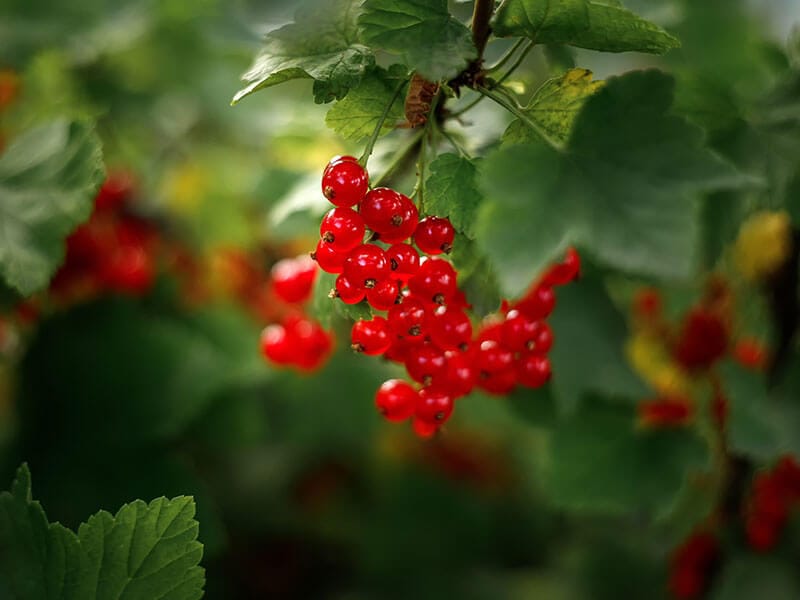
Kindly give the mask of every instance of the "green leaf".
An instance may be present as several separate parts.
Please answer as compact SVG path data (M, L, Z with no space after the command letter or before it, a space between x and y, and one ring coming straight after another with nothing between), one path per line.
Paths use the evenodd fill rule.
M486 258L482 253L475 242L461 234L457 234L451 256L452 263L458 272L458 286L464 293L475 314L481 316L497 311L501 302L497 282L497 277L488 264Z
M613 407L595 401L585 407L574 417L556 429L550 442L545 463L543 489L559 508L587 513L624 514L641 510L660 515L672 507L690 470L704 467L708 457L706 449L701 440L687 430L639 430L634 427L634 416L631 408Z
M454 77L477 55L469 29L449 14L446 0L366 0L363 5L363 12L359 19L362 41L370 46L402 57L403 62L428 80L437 81Z
M249 84L235 94L233 104L256 91L298 78L314 78L314 93L316 102L321 103L343 98L351 88L357 85L368 68L374 64L374 57L370 49L358 42L357 21L359 13L359 0L332 0L323 6L307 3L297 11L294 22L268 33L264 41L264 45L250 69L242 78Z
M199 566L203 551L202 545L197 541L198 523L194 520L195 508L193 499L189 497L178 497L173 499L159 498L148 504L140 500L124 505L114 516L102 510L80 526L78 533L81 545L88 558L82 574L82 588L96 598L169 598L173 600L188 600L202 597L205 578L204 569Z
M387 106L391 105L381 128L381 134L389 133L404 116L404 106L398 88L406 78L405 69L396 69L389 71L379 68L372 71L362 79L361 83L356 87L343 99L337 102L326 114L325 121L328 126L343 137L357 141L372 135Z
M701 130L669 112L672 99L673 79L652 69L609 79L603 88L587 100L574 125L567 147L561 152L540 143L522 144L500 149L481 163L479 183L486 197L479 213L476 238L500 276L501 289L511 297L520 294L549 262L561 254L570 243L577 244L599 262L629 273L676 279L687 277L693 269L698 238L698 199L700 192L748 182L735 169L705 148Z
M49 524L40 503L31 500L31 478L27 465L23 464L18 470L10 492L0 492L0 597L27 600L78 598L75 594L79 580L81 560L80 546L76 535L57 523Z
M678 40L656 25L625 9L617 1L587 0L505 0L497 10L493 23L493 33L500 37L524 36L542 44L564 44L601 51L612 52L635 51L660 54L679 46Z
M455 228L469 238L473 238L477 210L482 199L476 183L477 171L474 162L465 157L449 153L438 156L430 165L430 174L426 180L424 192L425 208L429 214L448 217Z
M17 138L0 157L0 275L24 296L44 288L63 259L65 238L74 228L88 217L92 208L94 194L103 177L102 158L99 141L89 123L58 120L31 130Z
M553 329L555 342L550 355L553 369L552 386L559 410L563 414L573 413L584 396L591 393L599 394L606 398L621 398L630 403L644 398L649 392L645 384L634 374L625 357L623 349L628 335L628 329L623 317L612 303L601 282L588 276L578 281L557 289L557 305L550 322Z
M311 302L311 312L324 327L330 327L335 317L340 317L347 321L352 322L362 319L367 320L371 319L373 315L369 305L366 300L354 305L349 305L335 298L329 297L330 293L335 287L336 274L331 274L319 271Z
M736 557L727 562L719 576L715 587L709 597L713 600L751 600L755 598L768 598L772 600L793 600L800 597L800 581L798 581L796 567L772 556L766 557L747 555Z
M569 71L562 76L548 80L536 91L524 112L533 121L552 139L563 142L569 138L575 119L588 98L601 88L605 82L592 80L592 72L585 69L576 68ZM516 144L540 140L539 135L518 119L510 124L503 135L503 144Z

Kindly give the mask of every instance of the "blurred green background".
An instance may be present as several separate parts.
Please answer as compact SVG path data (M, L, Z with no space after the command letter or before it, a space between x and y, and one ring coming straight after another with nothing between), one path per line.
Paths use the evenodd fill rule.
M172 270L162 269L153 291L142 297L106 295L63 306L44 305L35 325L18 321L0 349L0 482L7 483L22 460L32 467L34 492L52 519L74 527L100 507L112 511L130 499L192 494L197 502L209 598L477 598L617 599L666 597L666 555L687 531L683 524L628 513L621 517L566 516L543 497L539 474L553 436L546 426L554 417L548 389L500 400L476 394L462 404L446 435L423 443L408 429L383 422L372 406L374 390L395 368L351 353L344 342L323 370L309 377L272 369L258 356L258 332L277 314L254 295L275 259L311 250L324 203L317 190L320 171L332 154L355 151L324 126L325 107L312 103L307 82L290 82L228 106L264 32L290 20L295 2L201 0L44 2L40 0L0 0L0 66L19 75L19 95L0 115L0 132L6 141L51 116L92 117L97 123L108 168L135 174L137 212L157 223L163 236L178 241L203 273L204 292L195 300ZM662 58L578 52L560 59L594 70L598 78L653 64L674 71L683 85L678 100L694 107L692 93L702 89L704 100L743 106L760 96L781 68L779 54L800 14L796 1L632 0L627 5L678 34L684 47ZM472 117L474 141L501 133L508 119L485 102ZM730 148L731 112L712 109L699 117L717 148ZM548 76L551 66L537 48L517 80L528 89ZM378 144L377 165L397 142L391 135ZM340 340L347 338L347 323L336 322ZM456 15L469 15L469 5L454 4ZM500 56L502 43L488 53Z

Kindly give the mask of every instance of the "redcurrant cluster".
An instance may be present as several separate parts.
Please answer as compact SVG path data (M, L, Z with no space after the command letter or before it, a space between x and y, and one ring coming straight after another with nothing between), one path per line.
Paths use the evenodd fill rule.
M416 206L407 196L388 188L369 189L368 175L353 157L336 157L327 166L322 177L322 193L336 206L325 215L320 226L320 239L312 256L324 271L338 274L331 296L351 305L365 300L374 310L387 313L354 323L351 333L352 349L363 354L383 357L403 365L415 385L398 379L387 380L376 392L376 406L388 420L397 422L412 419L416 434L429 438L451 417L455 400L467 395L476 387L493 394L508 394L518 385L535 389L543 385L550 379L551 367L547 355L553 343L553 333L545 321L555 306L554 286L565 285L577 277L581 266L577 252L570 248L563 262L554 265L524 297L512 305L505 301L501 313L474 327L464 293L458 288L458 273L451 263L440 256L451 251L456 232L448 219L430 215L420 220Z
M708 588L710 575L719 559L719 542L713 534L704 531L695 533L691 536L680 546L673 553L670 566L669 589L674 597L683 600L689 600L700 597Z
M791 509L800 507L800 465L792 456L784 456L771 471L758 474L754 480L746 516L746 533L749 544L757 551L766 552L775 546L781 531L787 522Z
M134 181L130 174L122 172L110 174L96 195L94 210L88 222L76 229L67 240L66 259L52 281L50 289L57 297L70 299L83 298L106 291L140 295L148 291L154 282L156 269L156 253L158 242L155 228L145 220L133 215L129 210L129 203L133 197Z
M332 336L322 328L320 324L300 312L292 311L285 315L280 324L273 324L266 327L261 333L261 348L263 356L277 365L295 367L302 371L313 371L319 368L325 363L333 348ZM289 258L278 261L271 270L273 290L276 296L289 305L300 307L310 298L317 273L316 264L306 254L293 258Z

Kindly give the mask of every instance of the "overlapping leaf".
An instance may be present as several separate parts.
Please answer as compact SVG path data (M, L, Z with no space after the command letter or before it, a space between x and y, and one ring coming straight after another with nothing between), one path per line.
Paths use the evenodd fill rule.
M99 141L89 123L58 120L31 130L19 137L0 157L0 274L8 284L24 295L28 295L46 286L64 256L64 240L73 229L89 216L93 203L93 196L103 177L102 159Z
M474 162L462 156L447 153L439 155L430 165L430 174L425 183L425 206L428 213L441 216L448 217L456 229L468 237L474 237L475 218L482 198L476 186L477 171Z
M749 181L704 147L702 131L670 113L673 79L658 71L639 71L608 80L605 86L586 101L563 152L536 142L503 148L483 160L479 183L486 197L479 213L477 239L500 274L501 289L511 297L520 294L532 279L571 243L576 243L600 262L623 271L666 278L688 277L693 267L699 229L697 215L698 195L703 191L741 185Z
M234 104L255 91L297 78L311 78L315 80L314 87L315 101L319 103L343 98L351 88L358 84L368 68L374 64L374 57L371 50L358 42L357 25L360 0L334 0L323 5L308 2L298 11L294 22L268 33L264 41L264 45L249 71L244 74L243 79L248 84L233 97Z
M446 0L366 0L363 5L363 12L358 21L363 42L371 46L401 56L404 63L427 79L434 81L455 77L477 55L469 29L449 14Z
M498 9L493 24L493 32L500 37L513 36L529 37L538 43L564 44L606 52L635 51L660 54L680 45L676 39L655 24L624 8L619 2L608 0L505 0Z

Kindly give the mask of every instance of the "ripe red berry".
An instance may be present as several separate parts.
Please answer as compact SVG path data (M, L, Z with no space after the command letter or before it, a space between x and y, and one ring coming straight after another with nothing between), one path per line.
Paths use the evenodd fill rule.
M337 207L330 210L323 218L320 225L320 234L323 241L330 245L338 252L347 252L362 243L365 233L365 225L362 217L356 212L350 208L342 207Z
M391 379L384 382L376 392L375 403L379 411L387 420L395 422L401 422L411 417L415 414L418 397L417 391L407 382L397 379Z
M395 337L390 347L384 354L384 358L397 363L404 364L411 349L421 345L423 342L421 337L415 338Z
M453 397L444 391L433 388L423 388L419 391L416 409L416 417L421 421L439 426L448 420L452 413L454 405Z
M386 256L389 261L391 270L391 276L404 284L419 270L420 263L418 251L410 245L405 243L397 243L386 249Z
M278 365L287 365L294 361L294 348L285 328L282 325L274 324L268 326L262 331L260 341L261 351L264 357Z
M441 375L446 371L447 365L447 360L444 352L440 349L430 344L421 344L410 349L405 360L405 366L410 377L416 381L427 385L431 383L433 379Z
M415 416L412 422L412 426L414 431L417 436L424 439L431 438L438 430L438 425L424 421Z
M357 285L361 285L368 289L375 286L377 282L388 278L390 274L390 267L384 250L375 244L362 244L349 251L344 261L343 274Z
M660 427L681 426L687 424L692 416L692 407L689 399L681 397L664 397L639 403L638 408L639 417L642 423L649 426Z
M536 354L531 354L521 357L516 366L517 382L522 386L535 389L545 385L549 380L551 376L551 364L547 357Z
M110 172L98 192L95 198L95 206L97 211L112 211L121 207L131 196L135 188L135 180L133 176L130 172L122 171Z
M745 368L757 371L763 369L766 363L767 353L765 346L758 340L751 338L742 338L735 343L733 354L737 362Z
M494 372L481 372L477 383L480 388L487 392L497 395L505 395L510 393L514 388L517 382L517 375L514 368L513 367Z
M316 370L323 364L332 349L332 338L318 323L306 317L285 319L284 323L290 343L294 346L294 365L303 370L310 371Z
M389 188L380 187L370 190L364 197L359 206L359 212L368 228L382 235L388 233L390 234L404 224L404 217L411 217L407 214L408 208L403 195Z
M155 268L151 257L146 248L137 243L126 243L118 246L106 259L102 266L102 272L101 279L109 289L136 295L145 293L153 284L155 277Z
M325 171L326 171L336 164L342 162L352 162L357 164L358 160L356 157L349 155L335 155L329 162L327 166L326 164Z
M413 202L405 195L399 193L400 199L400 211L392 215L390 223L391 227L379 232L380 240L388 244L394 244L402 242L410 238L417 226L419 217L417 209Z
M440 347L446 350L451 349L465 350L471 341L473 331L472 324L466 313L462 310L441 306L435 310L430 320L430 336L432 341Z
M300 303L306 301L311 295L317 271L317 265L307 254L296 257L283 259L274 264L271 270L273 286L276 295L286 302L291 303Z
M421 220L414 231L414 242L420 250L430 255L435 255L443 253L449 253L452 249L453 242L455 237L455 231L449 219L434 216L430 216Z
M392 279L384 279L376 283L375 286L366 290L366 297L369 304L376 310L385 311L390 309L396 304L399 294L399 287L396 281Z
M335 274L342 273L346 254L338 251L330 245L320 240L315 249L310 255L313 260L315 260L321 269L326 272Z
M342 274L337 277L335 284L335 297L337 297L343 302L350 305L359 303L365 298L366 290L365 288L354 283Z
M333 204L340 207L350 207L358 204L368 191L368 174L358 163L345 160L340 161L329 165L325 170L322 179L322 191L326 198Z
M513 354L509 349L494 341L484 341L478 346L477 359L477 365L482 372L491 373L498 372L512 367L514 360Z
M685 317L679 338L673 350L675 359L688 370L707 368L724 355L727 349L728 341L728 333L725 325L719 316L703 308L696 308L689 312Z
M767 552L773 548L777 543L780 531L774 522L770 519L758 516L752 516L747 519L746 526L746 534L749 545L755 550L759 552Z
M439 388L444 390L449 393L455 398L461 397L470 393L477 383L479 375L478 369L475 365L472 357L464 353L458 352L447 357L447 367L444 373L434 379L434 385Z
M427 332L427 323L428 317L424 305L418 300L413 297L405 297L400 304L396 304L390 308L387 317L391 328L396 336L411 339L422 339Z
M544 285L537 285L524 296L515 306L516 309L535 320L543 319L549 316L552 312L555 306L556 300L555 293L551 287Z
M539 354L547 353L552 346L553 339L552 332L547 324L541 320L534 320L523 312L517 309L512 309L507 315L505 321L502 325L501 336L502 342L506 347L515 352L524 352L533 351Z
M391 345L393 338L388 323L385 318L376 315L371 321L359 320L352 326L351 335L352 349L358 352L368 355L379 355L384 353Z
M562 262L552 265L548 270L542 279L542 284L550 287L568 284L574 280L579 276L581 263L579 255L574 247L569 247L566 252L566 256Z
M438 304L446 304L454 297L457 290L457 275L455 270L449 262L441 259L431 258L422 263L416 274L410 278L408 285L410 291L424 302Z

